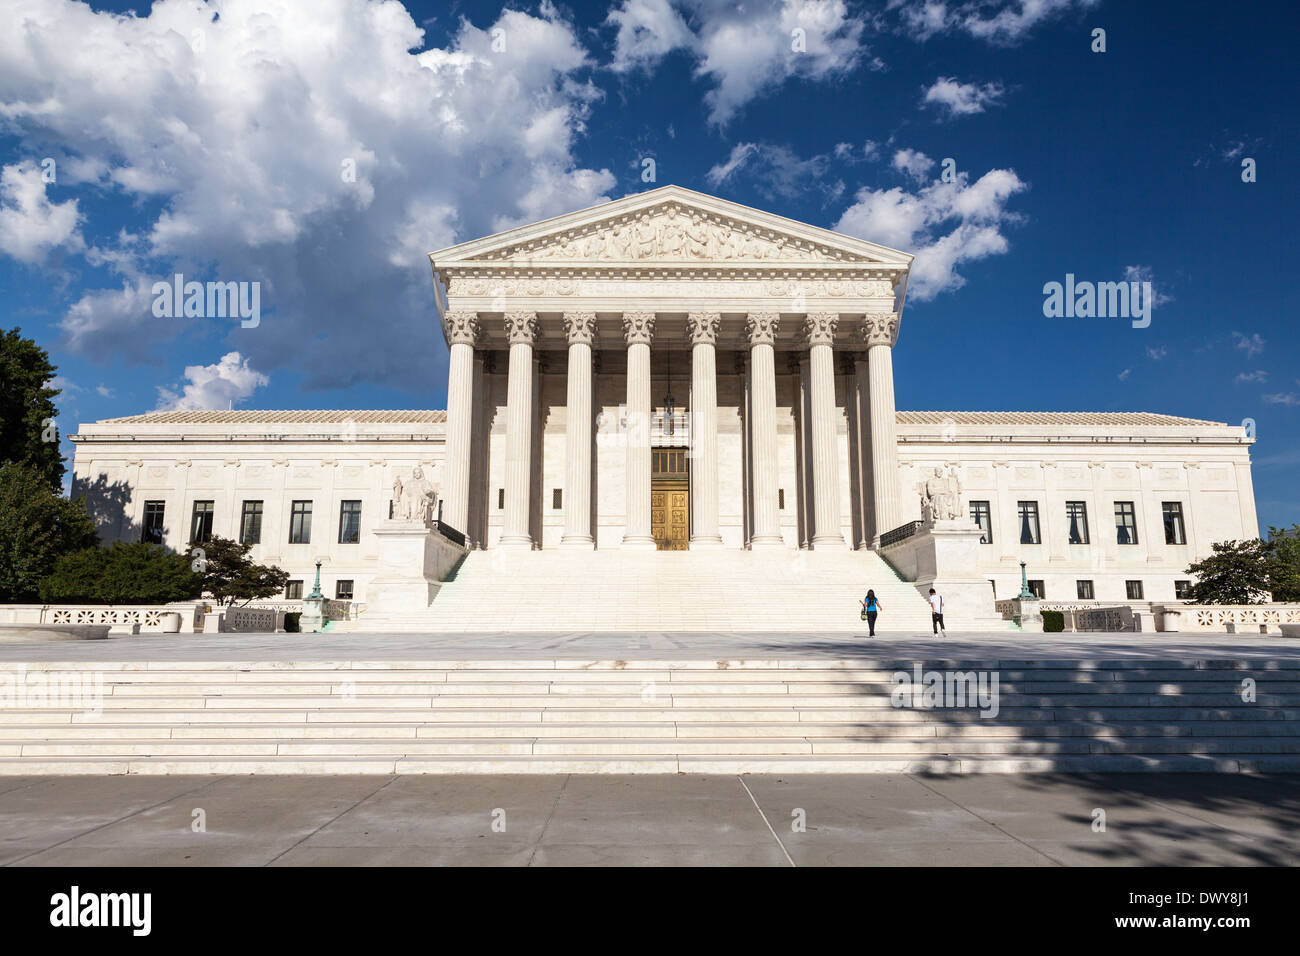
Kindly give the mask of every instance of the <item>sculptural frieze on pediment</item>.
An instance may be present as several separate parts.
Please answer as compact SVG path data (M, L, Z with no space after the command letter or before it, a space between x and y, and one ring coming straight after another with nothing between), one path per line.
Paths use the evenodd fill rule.
M481 260L521 261L587 261L778 262L853 262L866 260L843 251L715 214L672 203L485 253Z

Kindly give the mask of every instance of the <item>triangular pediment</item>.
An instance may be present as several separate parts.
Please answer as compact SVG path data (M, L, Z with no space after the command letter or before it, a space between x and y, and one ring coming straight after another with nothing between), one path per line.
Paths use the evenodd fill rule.
M581 266L642 264L709 265L781 264L785 265L858 264L872 268L907 270L913 257L899 251L680 187L673 184L430 253L434 268L476 264Z

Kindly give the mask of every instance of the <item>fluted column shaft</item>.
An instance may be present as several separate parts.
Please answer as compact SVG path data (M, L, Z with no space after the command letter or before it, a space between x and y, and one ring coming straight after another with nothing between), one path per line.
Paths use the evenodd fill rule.
M443 521L464 534L468 529L468 510L474 400L474 346L480 333L477 313L470 311L451 311L444 316L445 330L450 350L447 404L446 456L443 472Z
M892 314L869 314L863 327L862 337L868 348L868 365L873 493L875 524L872 541L874 547L879 548L881 535L898 527L903 523L897 448L895 395L892 368L892 347L898 335L898 318Z
M716 340L720 319L719 313L691 313L688 317L692 354L691 422L690 427L692 455L690 486L692 525L690 543L693 548L721 547L722 543L719 528L717 402L716 379Z
M592 343L595 330L595 312L565 313L564 318L568 340L568 358L566 424L566 485L564 498L565 527L560 546L568 548L591 549L594 545L591 528L592 447Z
M814 532L811 542L813 548L844 545L841 520L836 418L834 357L832 344L839 317L833 313L814 313L807 316L806 325L809 347L814 515Z
M531 549L532 539L529 526L531 491L531 464L533 416L533 344L537 330L536 314L532 312L511 312L506 314L506 331L510 345L508 370L505 475L505 504L503 534L500 542L503 547Z
M651 510L651 454L650 443L651 383L650 342L653 337L655 315L651 312L630 312L624 314L624 328L627 347L626 526L622 544L623 548L651 550L656 547L652 533Z
M753 483L753 528L750 542L751 548L778 547L783 544L779 523L774 342L779 323L778 313L750 313L747 320L750 348L751 382L751 438Z
M854 395L857 411L858 433L858 460L854 463L858 470L860 478L861 540L855 543L857 548L867 548L871 546L876 521L873 491L874 484L872 470L870 407L869 395L870 391L869 360L867 353L859 353L854 356L855 385Z

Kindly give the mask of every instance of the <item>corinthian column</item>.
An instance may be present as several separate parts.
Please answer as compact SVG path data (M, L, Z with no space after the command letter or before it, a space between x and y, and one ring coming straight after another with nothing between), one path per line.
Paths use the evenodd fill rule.
M779 313L749 313L746 325L750 348L751 386L751 433L753 516L751 548L780 547L783 543L779 524L774 343L779 324Z
M627 352L627 380L626 528L622 544L623 548L653 550L656 546L652 533L651 514L651 467L650 434L651 396L650 343L654 334L655 312L626 312L623 317Z
M716 312L699 312L688 314L689 334L692 350L691 425L692 462L690 480L692 520L691 548L722 547L722 541L719 531L718 496L718 456L716 370L716 341L721 315Z
M897 451L895 398L892 368L892 347L898 338L899 318L895 313L872 313L867 315L861 329L862 342L868 347L868 366L872 476L875 525L872 536L872 547L879 548L881 535L898 527L903 523L902 504Z
M505 505L503 535L500 542L506 548L532 549L532 541L529 525L533 403L533 345L538 329L536 312L507 312L505 316L506 333L510 345L508 374L505 473Z
M591 550L594 546L591 530L592 391L592 345L596 324L594 312L572 312L563 314L568 342L568 375L567 380L565 526L561 547Z
M444 327L450 351L447 405L446 459L444 469L443 520L457 531L468 534L469 491L474 405L474 349L481 332L477 313L472 311L448 311L444 317Z
M836 419L834 356L832 346L839 316L834 313L812 313L806 316L805 328L809 349L814 515L814 533L810 541L813 548L845 545L841 524Z

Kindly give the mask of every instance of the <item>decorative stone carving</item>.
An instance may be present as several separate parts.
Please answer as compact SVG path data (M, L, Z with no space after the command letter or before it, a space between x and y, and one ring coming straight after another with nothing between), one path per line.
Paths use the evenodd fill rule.
M477 311L455 310L444 313L444 318L446 333L449 344L466 344L474 346L480 338L482 330Z
M563 317L567 339L569 345L578 344L592 345L594 339L596 324L596 312L588 311L586 312L564 312Z
M746 320L746 332L750 346L763 344L774 345L779 325L779 313L773 312L762 312L758 313L748 313Z
M427 523L432 520L437 499L437 488L424 477L422 468L418 465L413 468L411 478L404 483L399 475L394 478L392 505L392 517L396 520L413 520Z
M804 330L808 345L832 345L839 320L838 313L818 312L808 314L805 318Z
M955 469L945 475L943 467L935 467L932 477L918 485L918 491L920 495L923 520L929 526L938 521L955 520L961 518L961 492L960 483Z
M539 331L539 325L536 312L529 311L525 312L505 312L505 327L508 341L511 345L520 343L532 345Z
M696 312L688 314L688 336L691 344L715 344L720 324L720 312Z
M486 258L512 260L570 259L631 260L664 259L677 260L755 260L808 261L816 259L835 259L841 261L864 261L859 257L821 247L816 243L745 224L706 211L686 208L674 202L578 231L571 230L489 254ZM864 283L857 283L851 292L858 295L891 295L892 287L885 281L886 291L866 291ZM834 294L850 294L847 288Z
M623 319L625 337L627 345L640 344L649 345L653 339L655 322L655 312L624 312Z
M899 329L899 319L897 313L868 313L865 318L860 330L862 341L869 347L879 345L883 345L891 347L896 343Z

